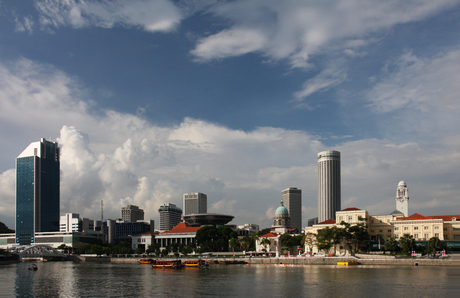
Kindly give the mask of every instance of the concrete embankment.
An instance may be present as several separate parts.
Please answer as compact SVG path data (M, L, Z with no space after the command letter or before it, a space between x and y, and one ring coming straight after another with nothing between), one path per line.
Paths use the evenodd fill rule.
M337 262L346 262L355 261L362 265L381 265L424 266L449 266L457 264L451 258L439 259L407 259L385 258L366 258L364 259L352 257L316 257L298 258L292 257L294 258L250 258L247 263L251 264L274 265L280 264L289 265L337 265Z
M372 257L313 257L299 258L295 257L267 258L235 258L238 260L243 260L249 264L258 265L256 264L265 265L337 265L337 262L348 262L355 261L362 265L385 265L416 266L460 266L460 256L441 259L399 259L389 256L376 256ZM74 261L93 262L123 264L131 264L138 263L139 258L129 258L93 257L74 256ZM224 258L218 260L235 260L232 258L224 259Z

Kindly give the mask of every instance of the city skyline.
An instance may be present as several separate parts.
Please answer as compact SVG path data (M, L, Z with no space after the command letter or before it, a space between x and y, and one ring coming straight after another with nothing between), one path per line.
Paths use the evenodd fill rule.
M458 177L460 133L460 90L457 83L460 79L460 3L456 1L333 1L325 3L316 1L238 1L94 0L82 1L35 0L31 1L3 1L0 8L0 137L3 141L0 165L0 220L12 228L15 222L15 158L29 143L42 137L59 143L61 147L61 214L75 212L89 218L100 218L100 201L104 200L104 218L118 218L121 207L131 204L143 207L146 217L158 221L158 207L167 202L182 206L182 193L201 191L208 195L208 212L236 215L235 224L255 223L261 226L270 226L279 202L279 192L292 185L302 189L302 222L317 216L317 152L332 150L341 151L342 208L354 206L368 210L370 214L390 213L397 183L404 180L410 187L411 211L427 215L448 214L460 208Z

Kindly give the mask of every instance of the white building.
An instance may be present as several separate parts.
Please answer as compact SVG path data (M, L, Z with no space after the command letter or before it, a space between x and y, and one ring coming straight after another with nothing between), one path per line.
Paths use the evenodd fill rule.
M341 169L340 152L336 151L325 151L318 153L318 223L326 220L335 218L335 212L341 210Z
M165 204L163 204L159 207L158 211L160 215L160 231L166 231L170 230L176 226L177 224L181 222L182 210L183 209L178 208L175 204L169 203Z
M396 193L395 202L396 200L396 210L397 210L403 213L405 217L409 216L409 200L408 189L406 184L404 181L400 181L397 188Z
M195 214L202 214L207 213L207 195L202 193L187 193L183 195L183 209L184 215Z

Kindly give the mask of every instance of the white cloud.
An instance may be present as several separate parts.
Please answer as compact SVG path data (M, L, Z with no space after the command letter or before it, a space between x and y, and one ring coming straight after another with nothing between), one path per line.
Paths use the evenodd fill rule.
M146 218L157 218L159 204L170 202L182 206L182 193L200 191L206 193L210 210L235 215L234 224L250 223L263 224L262 228L272 224L270 217L279 204L282 188L297 187L303 189L303 221L315 216L317 201L317 174L316 153L329 148L307 132L268 127L260 127L248 132L232 129L196 119L186 118L177 126L158 127L137 116L108 110L97 110L94 104L82 99L88 96L76 80L50 66L23 59L15 63L0 64L0 138L10 140L0 158L1 169L0 186L1 215L7 225L14 226L14 159L29 143L48 136L57 137L62 148L61 163L62 175L61 192L62 212L76 212L85 217L100 219L100 201L104 200L104 218L119 218L121 207L127 204L137 204L146 211ZM347 141L334 148L342 152L342 202L367 209L374 214L394 211L394 193L398 182L405 179L411 191L411 204L422 206L428 215L439 212L436 206L428 202L435 200L447 202L454 208L460 206L458 195L460 191L456 178L460 162L458 147L460 137L457 133L442 141L442 146L422 146L415 142L395 143L389 140L366 139L358 141Z
M33 32L33 28L34 22L32 17L31 16L27 16L23 18L23 21L22 21L17 18L15 18L16 26L16 31L20 32L24 32L26 31L30 34L34 33Z
M164 0L129 0L131 1L119 0L112 1L104 0L89 0L85 1L77 0L36 0L35 5L40 15L40 21L43 26L48 27L71 26L77 28L92 26L107 28L111 28L115 26L134 26L150 32L160 31L165 32L175 29L183 17L183 13L172 1Z
M318 54L327 47L337 47L337 43L343 43L343 47L355 47L362 46L376 39L366 35L395 25L419 20L457 4L455 0L437 1L420 1L416 0L408 1L349 0L323 1L286 1L280 2L275 0L259 1L236 1L226 2L209 8L209 12L230 22L230 27L214 34L200 39L192 53L202 60L209 60L241 55L250 52L259 52L273 60L287 59L293 67L304 68L308 66L308 58L314 54ZM234 41L237 46L229 47ZM238 40L238 36L243 36L242 40ZM256 37L251 39L247 36Z
M460 121L458 116L460 108L460 87L458 83L460 79L460 66L458 62L460 58L460 50L452 50L430 58L420 58L409 52L398 59L387 64L381 77L365 95L373 111L385 115L391 119L385 124L389 133L396 134L403 132L413 135L431 136L438 138L457 134Z
M312 94L318 92L325 91L332 87L336 86L346 80L347 76L346 72L343 66L344 62L337 61L331 64L320 72L318 75L309 80L305 82L303 86L303 90L299 91L294 94L296 101L300 101Z

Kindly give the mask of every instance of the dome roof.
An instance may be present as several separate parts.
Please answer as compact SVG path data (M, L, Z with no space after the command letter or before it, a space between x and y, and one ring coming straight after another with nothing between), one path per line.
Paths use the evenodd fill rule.
M280 207L277 208L275 214L278 215L289 215L288 209L285 207L284 206L283 201L281 201L281 203Z
M398 184L398 188L399 186L406 187L407 187L406 183L404 181L400 181Z

